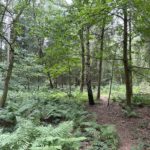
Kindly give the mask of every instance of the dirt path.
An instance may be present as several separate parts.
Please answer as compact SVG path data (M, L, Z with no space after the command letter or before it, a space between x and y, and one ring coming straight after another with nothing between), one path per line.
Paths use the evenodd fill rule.
M95 112L97 116L97 122L101 124L113 124L115 125L120 139L120 143L119 150L130 150L133 145L138 145L140 141L138 140L143 139L143 141L149 144L150 144L150 108L146 107L142 108L139 108L135 111L137 111L139 117L137 118L128 118L124 117L121 107L116 103L111 103L109 107L107 107L107 98L103 97L101 103L91 107L88 107L88 110L92 112ZM149 148L145 148L144 150L150 150Z

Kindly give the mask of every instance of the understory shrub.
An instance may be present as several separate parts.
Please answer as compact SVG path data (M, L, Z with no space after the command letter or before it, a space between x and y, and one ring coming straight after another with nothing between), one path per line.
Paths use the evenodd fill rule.
M133 104L139 106L147 105L150 106L150 94L146 94L140 93L142 94L135 94L133 97Z

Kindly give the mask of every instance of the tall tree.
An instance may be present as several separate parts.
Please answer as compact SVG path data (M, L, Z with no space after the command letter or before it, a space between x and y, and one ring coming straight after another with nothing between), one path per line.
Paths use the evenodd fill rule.
M4 83L4 87L2 96L0 100L0 107L4 107L6 102L8 92L9 84L11 78L14 62L14 58L15 48L16 44L15 46L17 35L17 29L16 31L18 21L20 17L28 3L28 1L25 1L25 3L21 8L16 16L13 20L12 22L12 26L10 36L10 41L3 35L0 36L6 41L6 42L9 46L9 48L8 53L9 51L8 60L9 60L8 63L8 67Z
M131 104L132 96L132 92L131 77L131 70L128 59L128 18L127 5L125 5L123 9L123 13L124 17L123 19L124 23L123 36L123 61L124 67L125 77L126 91L126 95L127 105L130 106Z
M130 77L131 91L131 95L133 95L133 80L132 82L133 78L132 67L132 14L131 9L133 8L130 8L129 13L129 19L128 23L129 29L129 65L130 69L129 67L130 71Z
M97 99L100 99L100 94L101 86L102 74L102 70L103 58L104 44L104 39L105 25L105 19L104 17L102 24L101 34L100 39L100 57L98 69L98 84L97 95Z
M90 31L90 27L91 26L87 25L86 30L86 79L87 91L88 95L89 105L93 105L96 103L94 101L92 88L91 83L91 73L90 58L90 46L89 37Z
M84 38L84 28L82 27L83 28L79 31L80 41L81 45L80 43L81 47L81 63L82 61L81 67L82 65L81 70L81 78L80 81L81 79L80 84L80 91L83 92L85 77L84 79L85 75L85 53Z

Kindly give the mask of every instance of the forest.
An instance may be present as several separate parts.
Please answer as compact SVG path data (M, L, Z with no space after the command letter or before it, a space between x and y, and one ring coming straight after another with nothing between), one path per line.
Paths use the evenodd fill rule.
M0 0L0 150L150 150L150 0Z

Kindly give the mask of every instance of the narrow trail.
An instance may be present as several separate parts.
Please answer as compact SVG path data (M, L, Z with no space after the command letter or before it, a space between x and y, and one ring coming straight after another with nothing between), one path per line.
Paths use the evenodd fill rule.
M128 118L124 117L121 107L116 103L111 103L109 107L107 107L107 98L105 97L103 97L100 103L97 104L91 107L88 107L88 111L96 113L97 118L97 122L100 124L111 124L115 125L120 139L120 143L119 148L118 150L130 150L132 146L136 145L136 146L140 143L140 139L142 139L150 144L150 108L146 107L142 108L139 108L135 111L137 112L139 117L137 118ZM144 150L150 150L149 148L145 148Z

